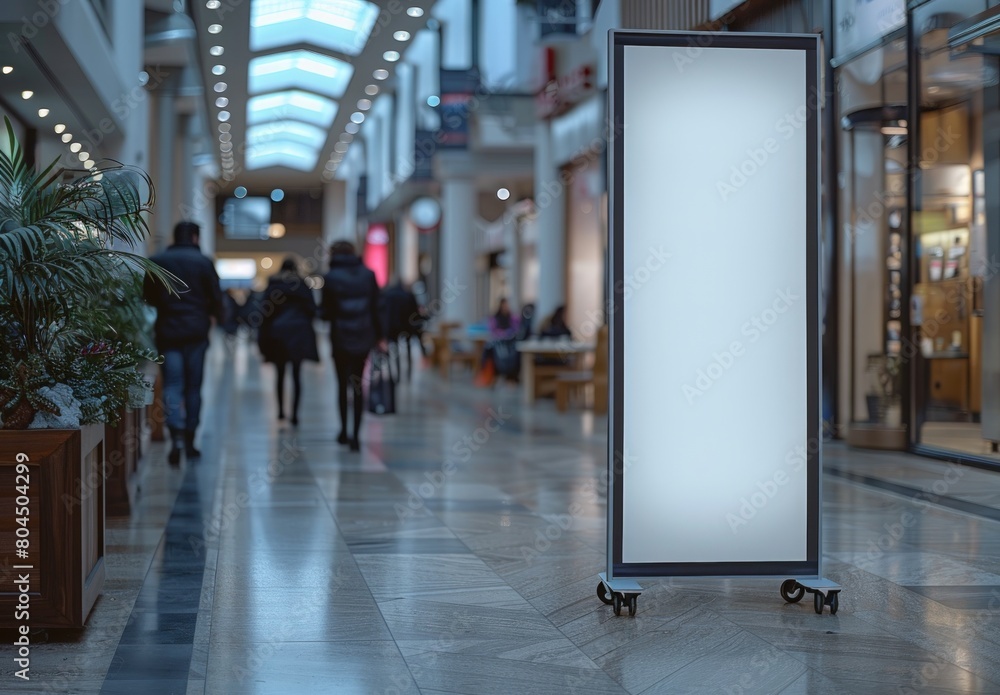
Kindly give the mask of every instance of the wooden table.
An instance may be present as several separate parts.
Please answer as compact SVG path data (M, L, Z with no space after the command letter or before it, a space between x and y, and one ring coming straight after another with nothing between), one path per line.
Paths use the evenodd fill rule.
M553 339L529 339L515 344L520 354L521 364L522 396L524 404L532 404L537 398L537 382L539 374L536 368L534 357L539 356L562 357L570 357L571 364L564 367L556 367L553 371L561 371L579 368L577 363L582 356L594 352L596 348L596 343Z

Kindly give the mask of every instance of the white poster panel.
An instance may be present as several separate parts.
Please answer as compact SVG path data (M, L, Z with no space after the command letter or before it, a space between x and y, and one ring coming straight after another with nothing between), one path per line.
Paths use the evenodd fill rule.
M749 563L806 561L807 557L807 267L808 212L807 116L817 105L807 92L805 51L627 45L623 47L622 212L624 243L623 418L622 563Z

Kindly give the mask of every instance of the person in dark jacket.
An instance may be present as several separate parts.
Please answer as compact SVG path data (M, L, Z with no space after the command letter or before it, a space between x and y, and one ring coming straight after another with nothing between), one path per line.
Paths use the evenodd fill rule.
M156 349L163 354L162 377L166 422L170 430L172 447L167 458L172 465L179 464L182 450L189 459L200 458L200 451L193 446L200 419L201 393L205 357L209 343L209 333L214 321L221 322L224 316L222 293L213 261L199 251L199 226L193 222L183 220L174 228L174 245L149 259L178 278L186 285L173 294L167 287L147 276L145 284L146 301L158 310L154 329Z
M423 320L415 295L403 285L401 281L397 280L381 292L381 310L383 326L390 350L393 353L397 376L400 372L400 340L405 345L407 360L407 377L411 376L412 368L411 337L420 335L420 330Z
M290 423L294 426L298 425L298 416L301 394L301 365L304 360L319 361L313 322L317 309L312 293L298 273L294 258L286 258L282 264L280 271L269 279L263 302L272 309L266 313L258 333L258 345L265 361L274 363L276 367L276 391L279 421L284 419L284 383L287 364L291 364L293 391Z
M350 242L338 240L330 248L330 269L325 276L322 291L321 312L324 319L330 322L332 355L338 382L338 399L341 427L337 440L340 444L349 444L352 451L359 451L359 431L364 409L362 379L368 353L377 345L383 351L387 348L379 313L379 289L374 273L363 265ZM353 434L348 436L348 389L352 392L353 420Z

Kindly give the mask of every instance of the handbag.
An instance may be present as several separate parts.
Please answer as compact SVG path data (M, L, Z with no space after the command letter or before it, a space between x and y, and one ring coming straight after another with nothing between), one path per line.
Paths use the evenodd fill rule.
M395 382L392 377L388 354L383 352L375 352L371 364L369 384L368 411L376 415L391 414L396 413L395 404Z

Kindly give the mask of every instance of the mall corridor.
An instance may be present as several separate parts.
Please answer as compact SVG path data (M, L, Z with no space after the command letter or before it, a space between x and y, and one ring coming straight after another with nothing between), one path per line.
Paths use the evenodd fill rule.
M859 453L837 444L825 450L825 575L844 585L839 613L815 615L811 600L786 605L774 580L647 581L635 617L617 617L594 594L605 559L605 424L586 411L558 415L549 400L525 409L516 388L474 389L459 371L447 382L427 369L399 387L399 415L367 418L360 455L335 444L336 407L329 359L309 365L304 419L297 431L276 425L271 372L245 340L226 343L219 335L209 356L202 462L169 468L161 444L153 444L133 519L109 520L107 584L83 631L51 634L51 643L34 646L31 683L19 684L17 692L188 693L734 693L921 693L1000 693L1000 499L995 474L908 455Z

